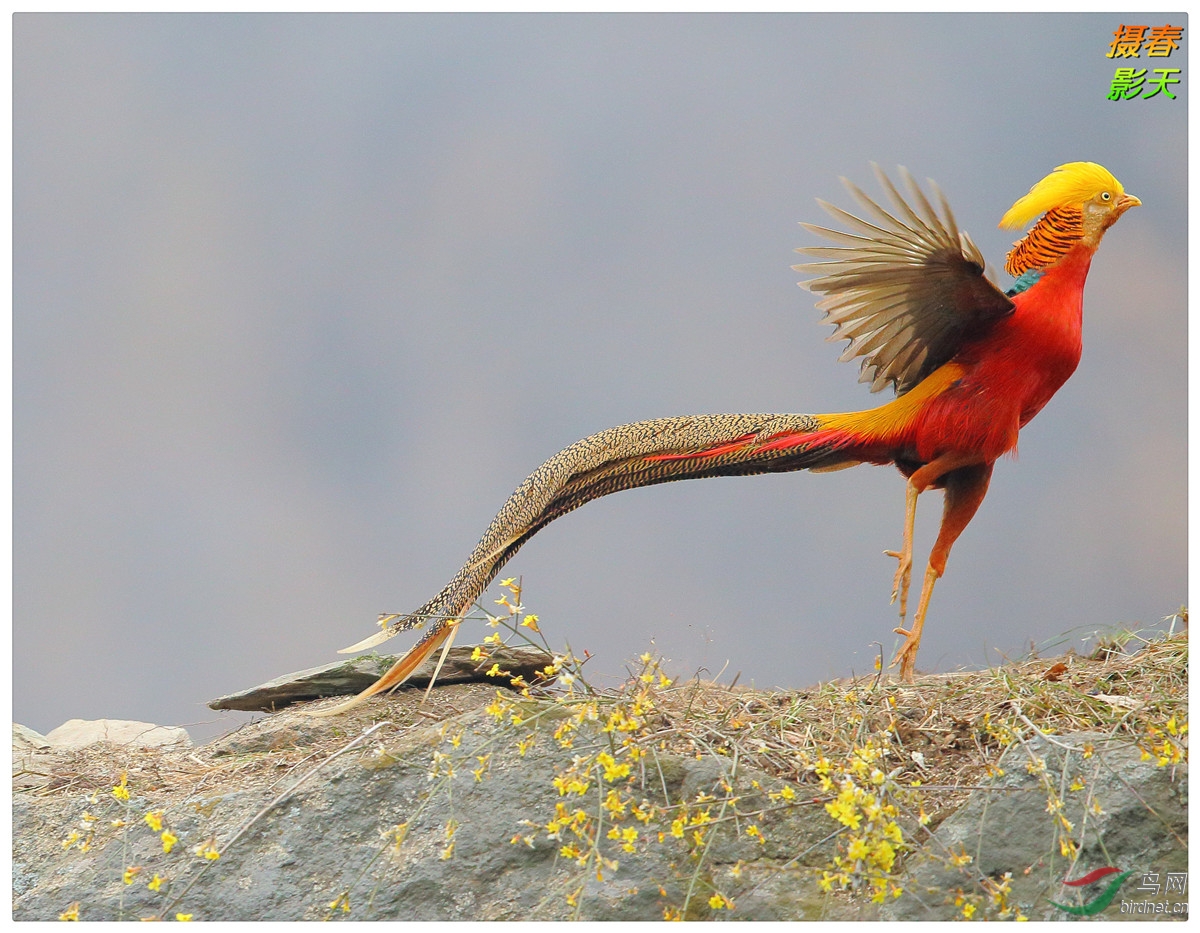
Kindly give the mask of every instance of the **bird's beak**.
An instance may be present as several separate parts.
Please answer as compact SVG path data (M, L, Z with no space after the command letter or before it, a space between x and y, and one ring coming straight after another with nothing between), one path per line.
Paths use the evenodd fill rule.
M1123 194L1119 199L1115 206L1116 212L1118 216L1133 207L1140 206L1142 203L1139 198L1130 194Z

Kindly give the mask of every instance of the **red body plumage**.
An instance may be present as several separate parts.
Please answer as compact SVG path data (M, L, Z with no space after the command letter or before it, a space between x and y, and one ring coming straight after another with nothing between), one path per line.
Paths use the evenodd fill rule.
M1082 313L1084 284L1094 249L1079 243L1063 260L1045 273L1031 288L1014 296L1014 312L996 323L984 337L963 347L948 366L962 366L963 372L945 389L924 403L911 424L910 444L919 461L928 462L948 451L972 452L991 462L1016 448L1018 430L1031 420L1076 370L1082 351Z

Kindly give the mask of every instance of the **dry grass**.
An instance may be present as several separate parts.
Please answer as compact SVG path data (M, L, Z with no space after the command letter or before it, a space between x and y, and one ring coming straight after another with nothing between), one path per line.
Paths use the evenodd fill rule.
M285 787L287 776L328 759L377 722L390 721L398 730L439 722L485 705L495 694L495 687L482 684L449 685L435 691L429 704L422 705L423 690L402 691L382 702L373 703L331 721L312 719L300 708L266 716L200 748L138 748L99 743L74 751L32 755L25 769L16 772L13 780L30 785L23 792L42 797L76 795L111 786L124 772L141 793L152 794L159 805L171 806L251 788ZM319 701L323 707L337 701Z
M1026 717L1044 732L1093 732L1132 742L1144 741L1149 725L1159 725L1187 704L1187 631L1150 641L1132 638L1121 647L1106 645L1087 658L1073 654L1014 663L988 670L920 677L915 684L901 684L878 675L833 681L795 692L765 691L692 679L654 692L655 712L646 738L682 754L727 754L770 774L796 782L812 781L801 754L840 759L894 721L894 734L903 756L901 780L921 780L927 799L938 809L950 808L988 773L1004 748L987 726ZM455 685L436 689L426 704L421 690L406 690L331 721L309 719L301 709L268 716L202 748L175 751L94 745L74 752L37 757L25 776L35 778L27 792L42 796L76 793L110 785L120 772L165 803L269 784L303 764L320 762L377 721L390 720L398 729L436 723L485 705L496 693L488 685ZM617 699L621 691L598 697Z
M987 670L919 677L915 684L901 684L876 675L835 681L797 692L760 691L693 680L656 692L657 729L650 737L677 751L692 753L715 749L778 777L798 782L813 781L803 756L844 759L870 735L886 730L894 720L894 737L902 755L900 781L920 780L928 803L944 812L991 771L1006 745L996 738L1001 724L1016 725L1022 716L1045 733L1094 732L1129 742L1145 742L1150 726L1160 726L1187 705L1187 630L1150 641L1131 636L1122 645L1104 644L1088 658L1071 653L1055 658L1029 660Z

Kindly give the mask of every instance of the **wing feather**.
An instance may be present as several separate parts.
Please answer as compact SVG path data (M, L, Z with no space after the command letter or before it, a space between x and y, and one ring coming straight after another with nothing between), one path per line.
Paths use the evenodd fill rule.
M889 211L844 178L843 182L864 213L861 217L818 199L819 206L850 232L804 223L804 229L837 245L806 247L796 250L818 261L799 264L794 269L816 277L800 284L823 297L816 304L836 330L829 339L850 341L839 359L863 358L860 380L877 392L890 383L901 395L952 358L963 344L1012 311L1014 303L987 277L984 257L968 235L959 228L943 193L933 183L933 204L903 167L899 171L908 193L907 199L878 166L873 168L893 207Z

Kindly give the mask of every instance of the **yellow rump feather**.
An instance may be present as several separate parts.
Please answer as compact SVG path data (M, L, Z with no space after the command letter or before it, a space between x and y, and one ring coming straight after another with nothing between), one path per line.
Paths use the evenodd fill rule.
M1110 191L1115 199L1125 193L1122 185L1109 171L1099 164L1088 162L1072 162L1058 166L1053 172L1034 185L1027 194L1017 201L1001 219L999 226L1003 228L1019 229L1038 217L1055 208L1068 207L1079 208L1083 203L1102 191Z

